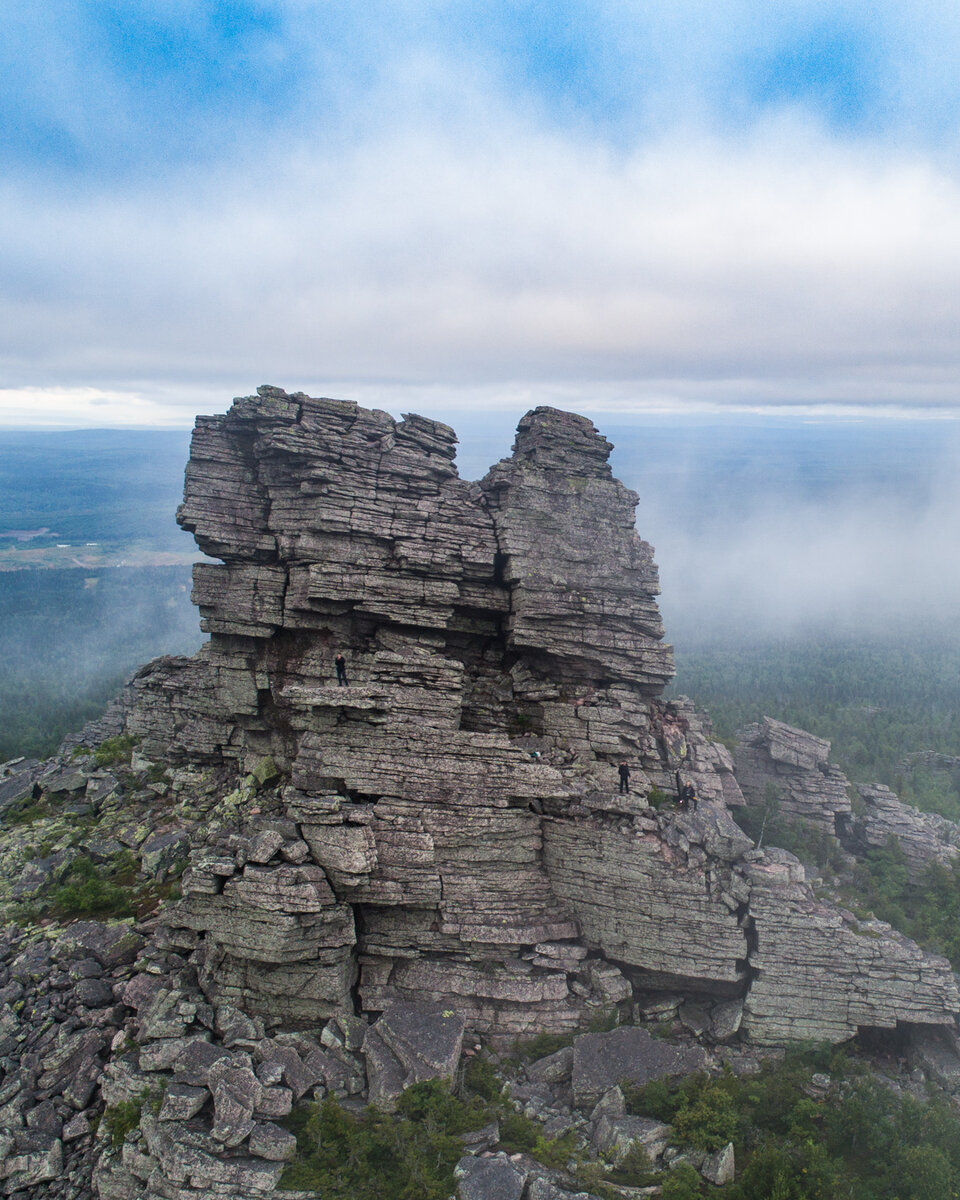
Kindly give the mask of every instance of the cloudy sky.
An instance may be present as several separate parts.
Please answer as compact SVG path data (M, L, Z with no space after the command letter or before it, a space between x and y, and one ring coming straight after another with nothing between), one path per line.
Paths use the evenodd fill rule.
M937 414L960 406L960 8L951 0L512 0L205 0L50 0L2 6L0 34L0 424L185 424L265 382L378 404L389 409L494 411L550 402L598 412L745 409Z

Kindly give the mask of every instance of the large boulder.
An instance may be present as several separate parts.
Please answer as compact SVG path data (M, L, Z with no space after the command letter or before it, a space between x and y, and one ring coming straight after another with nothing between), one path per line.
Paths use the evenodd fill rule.
M392 1108L402 1091L416 1083L431 1079L454 1080L461 1056L464 1031L463 1019L452 1010L430 1005L402 1003L390 1007L366 1033L363 1046L367 1067L371 1102L387 1108Z
M697 1046L680 1046L655 1038L640 1027L622 1027L609 1032L584 1034L575 1039L572 1078L574 1098L579 1106L593 1105L609 1089L624 1081L636 1085L643 1085L655 1079L685 1075L702 1068L705 1061L704 1051Z

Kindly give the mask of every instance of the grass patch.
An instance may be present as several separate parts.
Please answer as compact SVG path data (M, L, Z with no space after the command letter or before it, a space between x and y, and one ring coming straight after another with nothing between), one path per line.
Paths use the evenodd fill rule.
M138 741L136 736L125 734L105 739L94 751L93 755L96 766L104 768L122 763L129 764L132 752Z

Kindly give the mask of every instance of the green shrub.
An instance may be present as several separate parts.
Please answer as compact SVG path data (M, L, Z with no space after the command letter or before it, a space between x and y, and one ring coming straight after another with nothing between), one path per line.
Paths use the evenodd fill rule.
M643 1146L635 1142L630 1148L624 1157L608 1175L609 1182L627 1187L643 1187L655 1184L656 1176L652 1168L648 1154Z
M700 1175L689 1163L682 1163L662 1177L661 1200L697 1200L702 1195ZM773 1194L768 1200L774 1200Z
M51 892L49 902L52 909L61 917L125 917L133 914L132 898L128 889L105 877L103 872L89 857L80 856L71 863L60 887Z
M489 1122L491 1111L478 1100L466 1102L456 1099L444 1084L430 1080L408 1089L400 1099L396 1116L387 1115L372 1106L357 1116L346 1112L332 1101L300 1107L285 1123L298 1138L298 1161L285 1167L280 1183L281 1189L317 1191L327 1200L446 1200L455 1191L453 1169L464 1150L458 1135Z
M616 1007L606 1009L600 1009L591 1017L587 1025L588 1032L608 1032L620 1026L620 1013Z
M31 824L50 815L50 807L44 803L39 803L29 794L21 800L7 808L3 815L3 823L10 828L26 826Z
M140 1100L126 1100L107 1107L103 1112L102 1121L110 1135L111 1144L115 1150L122 1145L128 1132L138 1127L141 1117L142 1105Z
M106 739L94 750L94 761L98 767L104 768L121 763L129 763L132 750L136 745L138 739L132 735L125 734Z
M654 784L646 798L649 805L653 808L658 810L666 804L668 804L673 798L670 794L665 792Z
M513 1043L512 1052L512 1058L516 1061L534 1061L567 1047L572 1046L575 1034L570 1033L542 1033L530 1039L518 1039Z
M500 1145L508 1154L517 1153L532 1153L540 1133L539 1127L530 1119L508 1107L500 1118Z
M714 1152L733 1140L738 1131L739 1117L733 1097L720 1085L705 1084L694 1099L685 1097L673 1121L675 1133L682 1143L707 1152Z
M475 1057L470 1059L464 1073L464 1084L467 1090L487 1101L491 1102L500 1100L503 1090L502 1085L490 1061L480 1057Z
M682 1098L676 1084L671 1084L667 1079L658 1079L639 1086L623 1080L620 1085L624 1096L628 1113L650 1117L667 1123L671 1122L679 1107Z

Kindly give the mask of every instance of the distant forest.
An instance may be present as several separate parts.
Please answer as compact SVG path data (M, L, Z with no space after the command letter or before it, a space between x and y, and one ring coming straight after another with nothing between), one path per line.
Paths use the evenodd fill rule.
M0 762L18 756L42 756L54 752L64 735L102 713L109 699L118 692L124 678L143 662L165 652L193 652L202 640L197 612L189 602L191 571L188 566L129 569L16 571L0 573Z
M95 542L111 545L145 544L156 550L192 550L194 540L177 527L174 514L182 496L184 467L189 453L189 434L185 431L143 431L101 430L39 433L23 431L0 430L0 547L15 545L41 547L66 542ZM49 529L25 541L11 534Z

